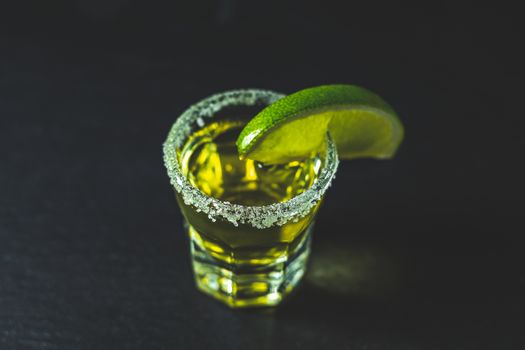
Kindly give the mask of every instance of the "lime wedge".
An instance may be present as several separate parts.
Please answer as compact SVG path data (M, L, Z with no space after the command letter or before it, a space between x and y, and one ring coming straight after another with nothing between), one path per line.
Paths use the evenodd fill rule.
M239 153L242 157L253 159L268 164L278 164L306 158L324 147L328 131L337 145L339 158L346 159L369 157L381 159L392 158L403 138L403 127L392 107L376 94L364 88L352 85L325 85L302 90L287 96L266 107L249 122L241 132L236 142Z

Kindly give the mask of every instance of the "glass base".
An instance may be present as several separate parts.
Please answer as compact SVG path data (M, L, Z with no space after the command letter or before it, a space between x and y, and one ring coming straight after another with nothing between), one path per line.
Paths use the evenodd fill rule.
M247 263L233 264L222 261L212 256L209 250L205 248L201 236L191 225L188 230L190 239L193 269L198 289L233 308L275 306L298 285L306 269L306 265L310 250L311 233L313 225L312 223L302 235L300 242L294 247L293 252L288 251L284 256L274 259L273 263L256 265Z

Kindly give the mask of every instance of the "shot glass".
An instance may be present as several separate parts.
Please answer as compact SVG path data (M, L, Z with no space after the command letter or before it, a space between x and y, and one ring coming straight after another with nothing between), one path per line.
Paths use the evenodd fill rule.
M263 108L284 96L272 91L252 89L230 91L213 95L188 108L174 123L163 146L164 162L180 208L185 220L185 226L189 236L193 271L198 289L232 307L256 307L277 305L298 285L306 269L315 216L325 193L333 178L338 165L337 149L328 134L325 148L309 160L282 165L268 166L246 159L240 160L236 152L235 137L245 124Z

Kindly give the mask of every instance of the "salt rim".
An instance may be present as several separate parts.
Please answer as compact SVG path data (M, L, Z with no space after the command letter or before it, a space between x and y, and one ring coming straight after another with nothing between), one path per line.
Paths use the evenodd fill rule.
M210 118L224 107L231 106L251 106L257 103L270 104L286 95L267 90L253 89L244 89L242 90L233 90L215 94L189 107L174 123L163 145L164 163L167 170L170 182L181 196L185 204L193 206L196 210L207 214L211 221L215 222L218 218L229 221L234 225L247 224L260 229L283 225L291 221L296 222L301 218L307 215L322 197L334 177L338 164L338 158L335 145L329 134L325 163L318 177L307 190L287 201L263 206L248 206L232 203L208 196L195 187L191 185L182 173L175 149L182 147L188 136L194 131L194 127L202 128L205 124L203 118Z

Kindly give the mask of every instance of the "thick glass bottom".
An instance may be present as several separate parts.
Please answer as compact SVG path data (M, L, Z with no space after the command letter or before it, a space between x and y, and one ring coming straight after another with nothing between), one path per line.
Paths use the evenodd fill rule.
M236 262L234 249L231 253L234 259L218 259L216 254L205 247L206 243L201 236L191 225L188 230L190 238L192 261L196 283L199 290L234 308L274 306L280 303L299 283L305 271L310 249L311 234L313 223L300 236L300 241L291 248L287 249L279 257L272 254L265 260L263 255L273 249L265 248L253 249L254 259L250 260L243 259ZM242 255L246 255L245 250Z

